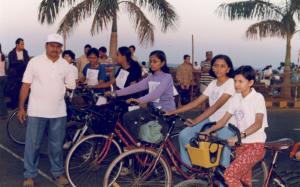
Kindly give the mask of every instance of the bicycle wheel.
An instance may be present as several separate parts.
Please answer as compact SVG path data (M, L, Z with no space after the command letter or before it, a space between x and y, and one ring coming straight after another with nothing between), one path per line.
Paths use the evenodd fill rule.
M209 183L203 180L197 179L189 179L184 181L183 181L175 185L174 187L205 187L209 186Z
M138 148L121 154L110 164L105 174L103 184L104 187L115 186L130 187L134 186L145 187L160 187L172 187L172 175L168 164L165 159L161 157L156 161L158 155L155 151L148 149L142 148ZM123 165L122 170L120 174L118 172L120 165Z
M272 187L279 187L283 186L294 187L299 187L300 185L300 174L298 172L290 171L285 171L278 173L276 171L272 171L274 172L269 183L269 186Z
M16 143L21 145L25 145L26 129L27 123L27 119L25 120L23 124L21 124L19 120L17 115L18 113L18 109L15 109L11 115L10 115L6 125L7 128L6 128L8 136L12 141Z
M268 168L266 163L264 160L262 161L257 164L256 165L252 171L252 183L253 187L259 187L263 186L264 182L267 177L268 173Z
M118 143L114 140L112 140L111 144L108 148L104 150L105 144L109 142L109 137L105 135L98 134L94 135L91 135L84 138L74 145L71 149L67 156L65 164L66 171L66 175L72 186L83 187L90 186L88 187L99 186L102 182L102 177L108 166L116 156L122 153L122 151ZM102 156L99 155L104 152L105 150L108 152Z
M300 185L300 175L299 178L295 179L292 180L288 182L288 186L291 187L299 187Z

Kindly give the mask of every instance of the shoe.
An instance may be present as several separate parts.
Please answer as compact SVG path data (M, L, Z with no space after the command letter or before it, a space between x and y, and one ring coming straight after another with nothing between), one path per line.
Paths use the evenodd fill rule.
M23 187L34 187L34 185L35 187L34 182L32 178L27 178L29 179L25 179L23 182Z
M61 175L62 176L59 176L55 178L55 182L59 185L63 185L62 186L69 184L69 182L67 178L65 176Z

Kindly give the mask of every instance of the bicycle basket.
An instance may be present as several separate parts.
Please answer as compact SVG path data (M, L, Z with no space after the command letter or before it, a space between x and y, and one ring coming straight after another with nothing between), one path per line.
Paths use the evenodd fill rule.
M100 134L109 134L109 133L113 132L114 128L115 128L116 122L117 120L115 115L111 113L113 112L112 111L107 109L101 109L103 110L98 111L99 115L94 115L92 118L91 129L95 132L93 133Z
M201 166L199 167L209 168L214 167L219 165L220 161L221 153L222 153L223 145L221 144L214 143L201 141L199 142L198 143L198 147L194 147L190 145L191 144L186 145L186 148L190 157L191 163L194 165Z

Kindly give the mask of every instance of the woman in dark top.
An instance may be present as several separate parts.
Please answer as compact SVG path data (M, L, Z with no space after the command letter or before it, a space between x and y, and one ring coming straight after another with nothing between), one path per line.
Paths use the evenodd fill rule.
M135 61L132 58L131 52L128 47L120 47L118 50L117 57L117 61L120 66L121 66L117 71L115 75L115 79L114 82L116 85L117 90L119 90L129 86L136 83L141 80L142 75L142 71L140 65ZM140 95L137 94L133 94L126 96L120 99L136 98Z
M112 80L106 83L104 83L97 88L107 88L114 84L116 85L116 89L119 90L129 86L136 83L141 80L142 75L142 71L140 66L137 62L132 59L131 54L131 53L128 47L121 47L118 49L117 56L117 61L119 66L120 66ZM140 95L135 94L130 95L119 98L122 100L125 100L129 98L136 98Z

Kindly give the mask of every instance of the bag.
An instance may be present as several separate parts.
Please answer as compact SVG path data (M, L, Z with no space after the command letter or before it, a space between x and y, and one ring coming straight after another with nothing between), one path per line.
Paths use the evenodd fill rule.
M158 144L159 143L163 140L163 134L161 132L162 126L157 122L159 121L149 121L148 123L144 124L140 127L139 134L139 138L144 141L150 143Z

